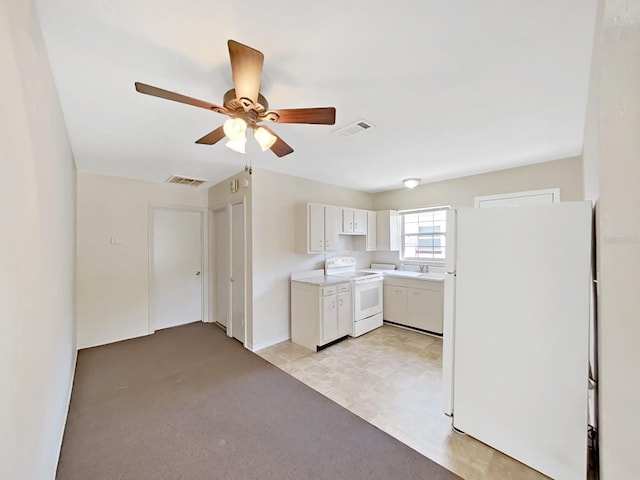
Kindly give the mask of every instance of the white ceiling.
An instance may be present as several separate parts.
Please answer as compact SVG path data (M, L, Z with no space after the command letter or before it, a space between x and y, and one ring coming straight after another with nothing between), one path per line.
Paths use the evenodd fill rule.
M161 182L173 174L204 178L215 184L240 170L249 161L253 166L371 192L400 188L402 178L419 177L428 182L581 154L596 6L596 0L462 0L326 1L272 0L213 1L209 0L35 0L78 170ZM336 125L277 125L271 126L296 152L281 159L248 141L248 157L229 151L221 142L212 146L194 144L195 140L222 124L227 117L198 108L140 94L134 91L135 80L222 105L223 94L233 86L226 42L230 38L262 51L265 56L261 90L273 109L336 106ZM335 130L363 118L376 127L347 139L334 135Z

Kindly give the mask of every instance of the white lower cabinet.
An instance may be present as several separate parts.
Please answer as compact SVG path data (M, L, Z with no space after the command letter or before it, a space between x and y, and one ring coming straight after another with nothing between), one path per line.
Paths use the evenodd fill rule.
M352 318L351 295L349 283L345 285L341 284L337 298L338 308L337 306L338 314L338 337L340 337L351 334L353 326Z
M384 320L403 325L435 333L442 334L443 316L443 283L434 281L410 279L396 277L392 278L385 278L384 283L383 315Z
M386 279L383 288L383 314L384 320L390 321L396 323L405 323L407 314L407 287L387 284L386 285Z
M291 281L291 337L293 342L313 350L350 334L352 329L351 292L349 282L327 285L322 285L307 283L303 281Z

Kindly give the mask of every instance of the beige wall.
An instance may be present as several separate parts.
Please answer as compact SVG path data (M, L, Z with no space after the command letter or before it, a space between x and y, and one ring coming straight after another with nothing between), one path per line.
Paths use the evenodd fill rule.
M263 170L254 170L253 175L253 304L253 348L258 349L282 340L289 338L289 277L292 272L324 267L325 255L307 255L294 253L295 226L294 228L294 206L299 203L314 202L350 207L369 209L372 207L372 195L365 193L314 181ZM341 238L342 250L330 256L347 254L356 256L363 267L368 265L370 254L351 251L352 245L348 237Z
M187 186L149 182L79 172L78 176L77 261L78 283L77 336L78 348L84 348L149 334L149 205L153 203L207 208L207 190ZM121 237L123 245L110 245L110 238L114 236Z
M324 267L325 255L306 255L294 253L294 206L299 203L312 202L377 210L390 209L402 209L442 204L457 206L473 206L473 196L556 187L560 187L562 200L582 200L582 159L577 157L424 185L413 190L406 189L370 194L265 170L255 170L252 179L252 198L251 219L253 231L253 244L251 258L253 273L252 287L253 309L251 324L253 335L250 344L255 350L289 337L289 276L291 272ZM368 266L373 259L380 261L398 261L397 253L367 253L355 251L349 237L341 237L341 251L330 256L346 254L357 256L360 268ZM227 180L217 186L221 195L230 188ZM213 196L210 192L210 206L215 198L226 201L224 196Z
M583 199L583 181L582 162L580 156L519 167L444 181L421 185L411 190L407 188L378 193L374 195L375 210L394 209L407 209L448 204L452 207L474 207L474 196L479 196L559 187L561 201L574 201ZM373 257L376 262L399 264L399 252L376 252Z
M593 115L587 118L587 133L596 137L585 139L585 156L591 160L586 164L585 184L590 185L590 198L595 200L597 209L596 242L598 259L599 355L599 371L601 478L605 480L640 478L640 464L637 459L637 433L640 428L640 385L637 380L640 364L640 299L638 284L640 268L640 191L638 184L640 174L640 65L637 61L640 53L640 1L608 0L599 4L604 10L596 37L597 43L594 52L601 71L592 71L592 82L599 86L590 91L588 111Z
M40 30L31 1L5 0L0 2L0 70L1 74L0 105L0 392L0 477L15 480L54 479L67 411L75 361L75 317L74 280L75 238L75 166Z
M376 210L417 208L434 205L449 205L453 207L474 207L474 196L496 194L559 187L562 201L583 200L582 171L582 162L580 156L558 160L449 180L421 185L412 190L402 189L374 194L374 205Z

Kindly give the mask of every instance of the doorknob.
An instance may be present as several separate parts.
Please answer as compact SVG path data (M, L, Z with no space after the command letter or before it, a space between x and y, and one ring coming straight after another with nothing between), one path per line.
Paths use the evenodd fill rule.
M198 276L202 273L199 271L197 271L196 274Z
M232 278L230 278L230 281L232 282L235 280Z

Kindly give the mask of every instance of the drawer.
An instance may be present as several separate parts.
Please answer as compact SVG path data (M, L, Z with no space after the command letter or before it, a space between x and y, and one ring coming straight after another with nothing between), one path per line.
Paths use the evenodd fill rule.
M348 283L343 283L345 284L340 284L336 287L338 288L338 292L346 292L350 291L350 284Z
M322 296L326 296L335 295L337 292L337 287L335 286L324 286L326 287L322 287Z

